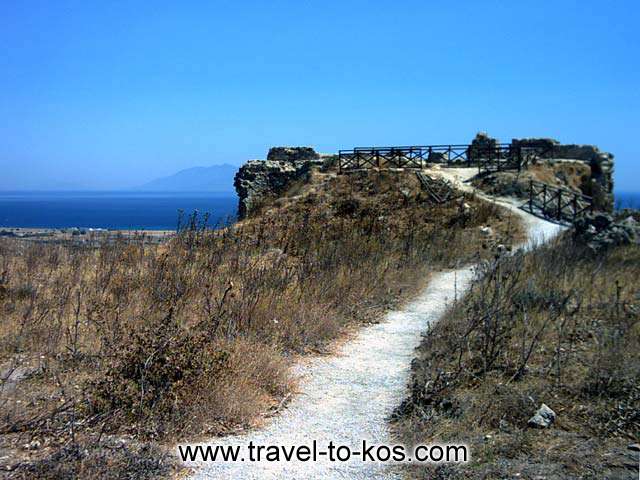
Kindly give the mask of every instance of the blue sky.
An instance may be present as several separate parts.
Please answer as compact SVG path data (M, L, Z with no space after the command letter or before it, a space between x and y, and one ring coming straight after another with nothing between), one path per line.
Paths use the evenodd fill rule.
M270 145L310 145L327 152L356 145L383 144L467 143L481 129L507 142L513 137L550 136L567 143L593 143L616 155L616 189L640 190L639 142L640 3L636 1L504 1L233 1L111 1L107 2L6 0L0 4L0 163L2 170L0 189L73 187L112 188L132 186L191 166L241 162L250 158L263 158Z

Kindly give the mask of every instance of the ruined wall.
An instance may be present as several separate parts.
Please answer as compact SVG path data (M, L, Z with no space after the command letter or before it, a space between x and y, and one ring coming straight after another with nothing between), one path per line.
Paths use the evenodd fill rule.
M590 168L590 179L582 184L581 190L585 194L593 197L596 208L600 210L611 211L614 205L613 188L614 156L607 152L601 152L597 146L591 145L563 144L552 138L525 138L523 139L512 139L511 143L512 147L522 147L535 148L541 152L540 158L552 162L562 160L571 160L586 163ZM472 142L472 145L476 144L480 147L499 143L496 139L490 137L485 133L479 133Z
M467 152L467 158L471 161L492 155L499 143L497 139L490 137L486 132L478 132L471 142Z
M321 164L323 158L311 147L274 147L269 150L266 160L250 160L239 169L234 178L234 186L239 197L238 218L242 219L250 215L253 210L262 203L265 198L277 196L283 193L292 181L307 175L311 166Z
M328 157L318 154L312 147L274 147L269 150L266 160L251 160L244 164L235 175L234 185L239 197L238 218L246 218L266 198L280 196L293 181L307 175L312 166L319 166L328 161ZM580 190L585 194L593 197L597 210L611 211L613 207L613 155L599 150L597 146L589 145L562 144L556 140L547 138L512 139L511 146L540 148L543 153L539 159L551 163L561 160L568 160L580 162L589 166L590 175L580 174L586 178L580 184ZM485 133L479 133L472 142L469 153L481 156L483 151L494 148L499 142ZM429 160L439 163L447 160L446 152L434 152L434 157Z
M545 138L532 138L528 139L512 139L512 145L525 146L544 146L542 158L550 160L573 160L583 162L589 165L591 173L589 181L582 186L583 193L593 197L597 209L611 211L614 205L613 192L613 182L614 160L613 154L606 152L601 152L597 146L592 145L562 144L556 140Z
M295 163L299 163L308 161L312 162L320 159L320 155L311 147L271 147L267 156L267 161L278 161Z

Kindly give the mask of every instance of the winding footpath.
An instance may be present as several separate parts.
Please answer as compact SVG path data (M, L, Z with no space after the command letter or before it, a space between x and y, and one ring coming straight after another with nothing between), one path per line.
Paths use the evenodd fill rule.
M360 452L363 438L370 444L393 444L387 423L389 416L406 396L410 372L410 365L414 352L429 324L438 320L452 301L462 296L473 280L473 267L451 271L435 273L422 293L413 301L400 310L387 313L381 323L363 328L354 338L338 348L335 355L310 359L297 367L295 372L299 379L299 392L285 409L265 427L245 434L212 440L206 445L247 445L251 441L256 445L310 445L316 439L319 449L325 449L331 440L336 445L347 445ZM347 463L322 461L314 462L249 462L248 458L243 462L213 462L184 464L193 468L192 479L393 479L401 477L391 464L361 462L359 458ZM540 219L518 209L515 202L504 199L490 199L516 213L523 219L528 235L526 248L555 236L562 227Z

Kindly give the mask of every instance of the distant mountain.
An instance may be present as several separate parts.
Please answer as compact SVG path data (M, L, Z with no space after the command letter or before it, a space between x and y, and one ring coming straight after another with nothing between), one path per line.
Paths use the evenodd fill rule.
M226 164L207 167L195 167L183 170L169 176L159 178L143 185L137 188L140 190L151 191L192 192L219 192L221 193L234 192L233 179L238 167Z

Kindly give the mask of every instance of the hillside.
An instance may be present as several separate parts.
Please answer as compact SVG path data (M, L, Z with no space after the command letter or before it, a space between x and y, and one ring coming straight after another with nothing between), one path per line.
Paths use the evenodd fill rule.
M295 389L289 370L298 356L326 350L332 341L378 319L383 312L416 294L432 271L493 256L497 248L506 248L521 235L520 225L510 213L471 195L440 205L432 203L412 171L362 172L338 176L335 167L314 166L291 182L280 195L261 199L249 218L223 231L205 230L194 217L177 237L160 245L149 245L143 238L106 243L96 249L72 245L31 244L0 238L3 272L0 285L0 307L3 317L0 332L0 362L7 387L2 391L3 415L0 427L0 448L8 453L15 478L125 477L148 478L169 474L171 462L157 445L256 426L269 407L275 407Z
M396 406L394 432L407 443L467 442L473 451L471 464L405 471L407 478L503 478L516 471L531 479L540 471L556 479L629 473L626 445L637 433L639 366L632 355L638 344L638 247L631 242L637 219L614 222L605 213L586 218L558 242L523 252L514 248L541 232L557 232L557 226L474 191L456 172L474 173L433 164L420 170L393 168L361 168L339 172L335 156L320 156L310 148L279 147L271 150L266 161L248 161L235 176L243 220L223 230L211 231L194 213L176 237L157 245L141 237L113 239L100 245L30 243L0 238L0 365L2 374L0 444L11 478L157 478L170 476L177 468L174 445L252 430L265 433L264 425L291 402L292 411L280 417L284 435L341 431L350 424L349 439L357 438L363 428L375 435L388 431L387 419ZM538 430L527 424L543 403L553 409L557 421ZM424 329L426 334L411 367L411 393L400 406L412 350ZM313 366L311 392L295 373ZM596 183L592 167L580 170L585 186ZM340 420L321 414L340 411ZM472 284L472 265L479 274Z
M450 443L465 440L474 455L467 465L442 465L406 471L407 479L469 479L508 478L516 471L522 479L636 479L638 470L638 453L627 447L640 439L640 309L637 279L640 274L640 246L636 244L618 246L602 244L597 251L569 232L551 244L541 246L528 253L500 258L483 266L482 274L463 301L453 306L425 337L412 364L411 394L396 412L395 428L402 441L409 443ZM551 412L538 415L543 409Z

